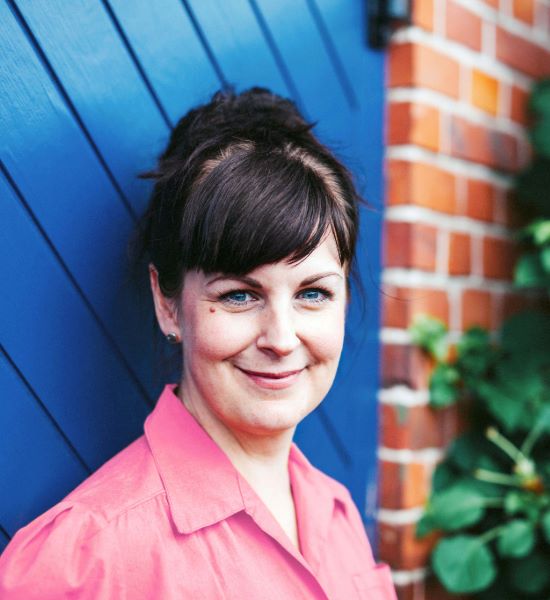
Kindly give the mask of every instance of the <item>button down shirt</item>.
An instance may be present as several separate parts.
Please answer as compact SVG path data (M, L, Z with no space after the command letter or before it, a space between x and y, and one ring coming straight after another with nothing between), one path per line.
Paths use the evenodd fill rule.
M58 504L18 531L0 558L0 597L4 600L114 599L271 600L291 599L318 600L396 600L387 565L375 565L361 518L346 488L312 466L294 443L290 450L288 466L296 513L301 552L295 547L266 506L220 448L190 414L174 392L175 384L166 386L156 406L145 422L144 434L101 467Z

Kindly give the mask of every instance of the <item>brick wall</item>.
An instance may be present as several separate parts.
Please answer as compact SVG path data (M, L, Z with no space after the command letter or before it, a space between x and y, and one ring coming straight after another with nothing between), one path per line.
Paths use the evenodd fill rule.
M446 596L427 575L426 563L434 540L415 540L414 529L429 492L431 474L446 445L461 427L462 418L455 407L436 413L427 406L428 362L409 342L407 328L415 314L427 312L446 321L455 339L464 328L477 324L496 330L504 317L529 302L529 297L513 291L511 276L516 251L510 232L520 222L509 200L513 174L530 156L524 129L526 97L533 79L550 73L550 0L412 0L414 7L413 25L396 33L389 50L387 80L386 226L383 271L382 388L379 394L381 422L380 458L380 557L392 566L400 599L433 600Z

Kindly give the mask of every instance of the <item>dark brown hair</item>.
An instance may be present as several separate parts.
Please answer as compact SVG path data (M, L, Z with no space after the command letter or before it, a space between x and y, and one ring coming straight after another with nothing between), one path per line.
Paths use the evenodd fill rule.
M312 133L313 124L307 123L292 102L262 88L255 87L238 94L230 90L217 92L208 103L191 110L177 124L155 170L142 176L155 179L151 200L142 221L138 238L138 254L147 256L158 272L160 287L166 297L176 298L180 295L185 272L196 269L208 273L219 272L242 275L261 265L286 259L296 263L312 252L329 230L334 234L342 266L350 270L354 257L358 225L358 198L350 173Z

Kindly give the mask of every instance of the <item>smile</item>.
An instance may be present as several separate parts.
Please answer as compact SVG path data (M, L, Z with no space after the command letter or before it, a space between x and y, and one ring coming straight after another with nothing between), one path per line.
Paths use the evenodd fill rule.
M254 383L262 388L271 389L283 389L289 387L295 383L299 377L303 369L288 371L277 373L250 371L239 367L235 367L250 379Z

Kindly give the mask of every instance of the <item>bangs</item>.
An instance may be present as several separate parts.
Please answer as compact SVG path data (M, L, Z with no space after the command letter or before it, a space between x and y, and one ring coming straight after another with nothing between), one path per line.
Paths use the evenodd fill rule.
M180 233L180 247L182 260L188 270L197 269L209 274L218 272L237 275L243 275L262 265L277 262L286 259L293 264L308 256L319 244L329 231L335 238L341 264L349 264L353 255L353 237L350 233L351 225L342 203L338 202L318 173L298 160L290 160L285 154L256 150L236 153L217 164L205 175L193 189L183 212Z

